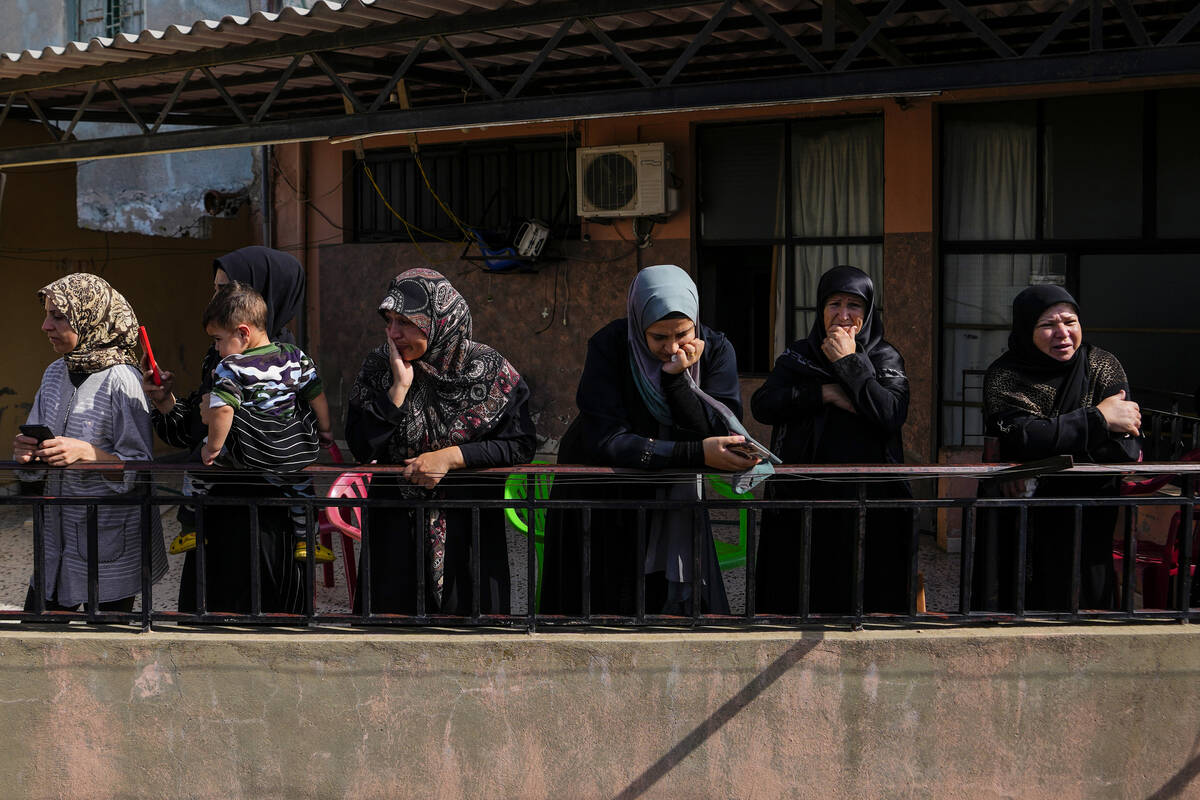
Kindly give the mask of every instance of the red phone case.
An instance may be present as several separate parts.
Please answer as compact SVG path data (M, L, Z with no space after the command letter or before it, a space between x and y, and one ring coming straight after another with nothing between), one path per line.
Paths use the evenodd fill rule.
M161 375L156 363L145 326L139 326L139 336L141 347L147 356L149 364L153 374L153 378L155 385L162 385Z

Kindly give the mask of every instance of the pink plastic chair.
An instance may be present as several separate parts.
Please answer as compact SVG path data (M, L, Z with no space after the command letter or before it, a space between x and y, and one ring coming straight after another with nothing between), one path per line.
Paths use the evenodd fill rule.
M332 547L331 537L328 541L323 537L335 531L342 535L342 560L349 598L352 604L356 587L356 564L354 542L361 540L361 507L326 507L321 510L322 543ZM370 473L349 472L338 475L326 496L331 499L341 499L345 498L362 499L366 498L371 477ZM336 447L331 449L335 463L343 463L339 452ZM332 585L332 565L325 565L329 571L326 585Z

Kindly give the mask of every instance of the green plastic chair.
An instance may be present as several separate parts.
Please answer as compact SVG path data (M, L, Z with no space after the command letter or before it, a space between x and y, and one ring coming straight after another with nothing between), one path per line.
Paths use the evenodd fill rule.
M744 566L746 562L748 512L745 508L738 511L739 519L739 538L737 544L718 541L714 541L719 566L722 571ZM742 500L752 498L753 492L737 493L729 482L717 475L707 475L709 484L719 495L727 499L733 499Z
M540 610L540 600L543 578L543 558L546 512L545 508L534 510L533 529L533 543L535 550L537 569L534 603L535 612ZM504 489L504 497L506 501L525 501L528 496L528 474L514 473L507 477ZM528 507L523 505L505 508L505 514L510 524L524 535L529 536ZM538 474L534 476L534 495L536 500L548 500L554 478L553 474ZM534 461L533 465L545 465L550 462Z

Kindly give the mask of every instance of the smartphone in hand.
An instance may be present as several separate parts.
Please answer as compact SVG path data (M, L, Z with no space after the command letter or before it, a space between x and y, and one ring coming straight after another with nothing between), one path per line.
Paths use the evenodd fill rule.
M153 375L153 380L156 386L162 386L162 381L161 374L156 363L145 326L139 326L139 336L140 344L147 357L148 362Z
M18 427L22 435L36 439L39 446L46 440L55 438L55 435L48 426L41 424L23 424Z

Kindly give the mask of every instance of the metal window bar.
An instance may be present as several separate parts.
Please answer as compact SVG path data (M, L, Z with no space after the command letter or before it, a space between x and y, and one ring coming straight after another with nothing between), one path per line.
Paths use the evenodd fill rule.
M480 614L480 564L472 564L472 610L464 616L428 612L425 602L425 536L416 536L418 592L416 614L375 613L370 600L372 532L365 512L361 524L360 613L316 613L311 602L317 575L312 560L303 572L307 597L301 614L263 613L258 559L253 557L249 578L254 590L249 613L207 608L203 568L197 570L197 611L154 611L149 559L150 519L161 508L179 504L179 497L155 489L155 474L179 468L142 463L125 465L145 485L125 495L70 497L0 495L0 505L28 507L33 516L33 596L29 611L0 611L0 620L80 620L91 624L124 623L147 631L164 625L220 622L263 625L497 626L523 629L600 622L606 625L668 625L740 627L775 624L823 627L881 624L957 626L981 622L1193 620L1200 617L1191 600L1196 481L1200 476L1200 463L1083 465L1068 471L1077 475L1122 473L1134 479L1164 473L1181 475L1185 485L1181 496L1019 497L871 498L863 487L855 497L835 499L722 499L624 500L532 498L524 501L530 521L552 510L582 509L584 524L577 534L590 545L596 511L631 510L637 515L637 594L634 612L628 616L594 613L589 590L595 579L586 550L580 562L583 596L582 614L546 614L533 606L537 583L536 560L527 560L528 602L520 614ZM700 544L706 512L748 509L748 544L754 549L760 540L759 525L763 511L795 513L802 552L796 568L796 592L801 604L797 614L760 613L754 606L756 552L748 553L744 568L748 596L745 614L715 614L694 604L688 615L665 615L647 607L644 573L648 512L667 510L693 515L694 545ZM1082 537L1097 535L1085 529L1086 509L1104 507L1132 509L1143 505L1180 509L1178 574L1167 609L1135 609L1129 589L1117 609L1079 608ZM498 497L426 499L237 497L200 495L189 500L197 509L197 561L203 563L205 512L218 505L249 508L249 539L261 537L259 514L261 508L303 506L308 526L305 542L315 552L315 515L324 507L398 508L422 523L433 509L471 509L473 559L478 559L482 514L498 513L511 502ZM958 610L915 612L916 560L911 544L919 538L919 514L940 508L957 508L964 512L963 548L959 558L960 592ZM1072 510L1070 605L1060 610L1025 609L1025 558L1031 514L1050 507ZM140 506L142 608L127 613L100 610L98 509L107 506ZM907 573L907 614L876 614L863 608L864 550L869 512L884 509L902 509L912 522L893 533L909 540L909 559L893 565ZM87 602L81 613L45 609L47 514L56 515L64 505L86 509L89 559ZM851 565L854 599L845 613L811 614L809 578L815 565L811 563L812 537L829 533L813 528L814 513L828 510L853 512L857 550ZM1015 508L1017 521L1015 607L1001 611L972 611L972 577L979 512ZM1004 465L780 466L778 480L843 480L861 486L883 480L924 480L940 476L993 476ZM626 483L663 480L663 474L602 468L520 466L507 469L462 472L490 477L513 472ZM1132 589L1137 543L1129 520L1114 542L1125 555L1122 585ZM694 592L698 592L699 546L693 546ZM346 467L310 467L312 473L330 475ZM397 467L366 466L363 471L396 474ZM532 554L536 539L527 540Z

